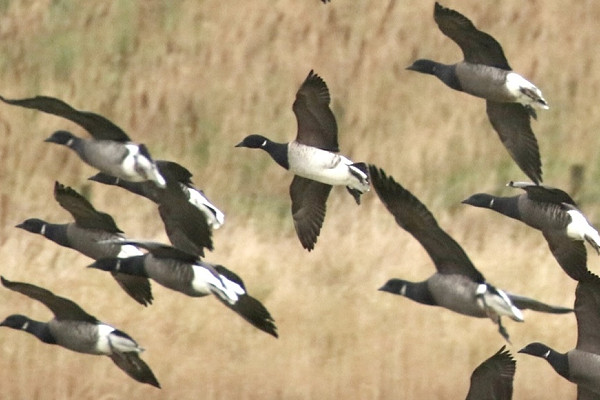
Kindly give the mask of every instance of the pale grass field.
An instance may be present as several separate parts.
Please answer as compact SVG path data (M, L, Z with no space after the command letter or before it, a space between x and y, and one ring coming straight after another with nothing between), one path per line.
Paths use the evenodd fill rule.
M397 226L372 192L359 208L341 187L331 192L325 224L314 252L303 251L293 231L287 191L291 177L262 153L232 147L247 134L261 132L280 142L294 138L296 123L291 108L296 89L313 67L328 83L340 129L340 144L345 155L379 165L426 203L443 227L458 240L487 279L499 287L558 305L573 305L575 283L567 278L551 256L541 234L502 216L460 205L462 199L478 191L512 194L505 182L526 179L509 158L486 119L483 101L448 89L437 79L403 70L415 59L423 57L450 63L461 59L460 49L438 31L432 17L433 1L337 0L325 6L316 0L191 1L152 1L0 1L0 94L13 99L41 94L59 97L76 107L101 113L125 129L135 140L146 143L155 158L176 160L192 170L197 184L228 214L225 226L214 235L216 249L206 259L227 266L243 277L250 292L264 303L278 322L279 340L258 331L211 298L192 299L153 284L155 303L146 309L129 299L106 273L84 269L92 260L14 227L25 218L38 217L54 222L68 222L71 217L54 202L51 192L55 179L86 192L96 207L110 213L130 237L167 240L154 205L129 193L85 181L95 172L68 150L42 141L56 129L69 129L84 137L86 132L59 118L0 104L0 273L9 279L31 282L73 299L91 314L128 332L148 350L143 355L162 385L162 391L131 380L108 359L69 352L13 330L0 329L0 397L6 399L464 399L472 370L505 343L490 321L472 319L376 291L391 276L422 281L435 269L420 245ZM541 146L545 182L570 190L569 168L575 164L586 164L585 185L577 197L592 220L600 221L598 179L600 60L597 24L600 8L595 1L557 2L506 0L502 2L448 0L443 4L459 10L502 43L511 66L540 86L551 106L532 124ZM526 323L506 322L513 353L531 341L543 341L563 352L575 346L575 318L526 312ZM518 355L514 399L574 399L576 389L540 359ZM42 305L0 287L1 318L17 312L45 321L52 315ZM600 273L597 256L591 254L590 269Z

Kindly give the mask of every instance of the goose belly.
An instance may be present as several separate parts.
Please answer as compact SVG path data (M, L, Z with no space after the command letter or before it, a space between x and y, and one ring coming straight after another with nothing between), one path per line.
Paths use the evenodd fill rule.
M434 300L437 305L458 313L465 315L482 318L486 317L485 312L477 300L476 295L476 291L478 284L461 275L449 275L437 274L428 279L428 288Z
M289 170L296 175L309 179L334 186L337 185L349 186L355 188L360 189L364 186L360 182L350 171L350 166L354 163L344 156L316 148L297 144L294 146L290 145L288 152L288 156Z
M493 67L479 64L462 63L456 66L456 73L463 91L472 95L496 102L513 102L517 99L506 86L506 76L508 71Z
M568 353L569 364L570 380L600 395L600 355L577 350L573 350Z
M76 352L91 354L105 354L97 348L97 342L98 336L95 324L87 323L82 321L72 320L53 320L49 322L49 328L51 333L55 339L57 344L63 347Z

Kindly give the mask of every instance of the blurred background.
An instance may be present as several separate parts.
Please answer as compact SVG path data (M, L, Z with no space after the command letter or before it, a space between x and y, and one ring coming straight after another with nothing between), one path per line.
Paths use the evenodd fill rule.
M146 1L0 0L0 96L22 98L40 94L57 97L77 108L102 114L124 129L136 141L145 143L155 159L175 160L190 169L197 184L226 215L225 225L214 233L215 249L205 260L225 265L243 278L249 292L268 308L278 324L279 340L256 330L213 298L190 298L153 283L154 303L146 309L130 299L105 272L84 269L91 259L13 226L32 216L61 224L72 219L51 197L55 179L84 193L97 209L110 213L129 237L168 241L154 204L123 190L86 181L96 171L81 162L70 149L42 142L56 129L67 129L86 138L87 133L66 119L0 103L0 274L11 280L30 282L72 299L94 316L129 333L147 350L143 355L163 387L162 391L133 381L106 358L80 354L42 343L30 335L7 329L0 329L0 391L6 399L229 399L454 399L466 397L471 371L505 344L492 321L474 319L377 291L390 277L424 281L435 268L419 244L396 224L372 190L358 207L342 187L332 190L323 229L313 253L303 250L293 230L288 192L292 176L262 152L233 148L246 135L257 132L283 143L296 136L296 121L291 108L296 90L312 68L328 83L338 124L341 151L350 158L379 165L426 204L441 224L462 246L488 281L503 289L562 306L573 306L575 284L560 270L540 232L495 213L459 204L476 191L508 196L519 192L505 186L507 181L527 179L510 158L487 119L484 101L449 89L434 77L404 70L418 57L453 63L463 58L459 48L439 31L433 19L433 1L400 1L334 0L326 6L317 0L189 1ZM540 145L545 183L569 191L592 221L600 221L598 152L600 115L596 101L600 86L599 4L592 0L573 3L509 0L500 2L446 0L443 5L456 9L501 43L511 67L541 88L551 107L531 123ZM525 312L526 323L503 322L511 336L513 354L531 341L541 341L564 352L576 346L575 317ZM515 399L575 398L575 386L559 376L541 359L516 354ZM0 319L17 312L45 322L52 315L42 304L0 287ZM590 251L589 268L599 274L598 257Z

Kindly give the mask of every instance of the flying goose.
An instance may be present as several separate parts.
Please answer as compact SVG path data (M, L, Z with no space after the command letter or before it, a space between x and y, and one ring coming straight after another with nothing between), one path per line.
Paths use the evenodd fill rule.
M147 198L158 204L158 210L165 227L167 235L174 246L186 252L203 256L205 248L212 250L213 246L211 229L218 229L224 222L224 214L209 201L202 191L195 188L192 183L191 178L192 174L184 167L174 162L169 161L157 160L156 165L166 181L166 189L160 189L150 182L129 182L100 172L88 179L108 185L119 186L129 191Z
M329 107L330 95L326 84L323 79L311 70L306 79L297 92L293 107L298 125L296 140L286 143L276 143L260 135L251 135L235 146L265 150L280 166L295 174L290 189L292 204L292 212L295 229L303 247L309 251L313 249L325 217L327 199L333 184L345 186L359 205L361 195L369 190L369 182L365 163L355 163L339 154L336 119Z
M48 322L35 321L23 315L13 314L6 318L0 325L18 330L23 330L35 336L44 343L55 344L76 352L98 355L108 355L113 362L135 380L160 388L160 385L149 367L139 356L143 349L129 335L102 322L86 312L79 306L71 300L57 296L45 289L31 284L11 281L1 277L2 284L7 288L25 295L41 302L53 312L54 318Z
M473 372L471 376L471 384L467 395L466 400L483 400L487 399L502 400L511 400L513 391L513 380L516 369L516 362L508 350L503 345L502 348L492 356L478 366Z
M373 165L369 165L369 171L373 186L380 199L395 219L398 225L407 231L420 242L431 258L438 272L422 282L410 282L399 279L390 279L380 290L404 296L423 304L440 306L461 314L481 318L489 318L498 325L499 332L508 341L508 334L501 322L501 317L506 316L516 321L523 322L521 308L550 313L571 313L572 309L550 306L533 299L508 293L487 283L482 275L474 266L460 245L439 227L434 217L420 201L391 177L386 176L385 172Z
M70 223L60 224L51 223L32 217L15 226L27 231L41 235L62 246L74 249L91 258L96 259L111 257L126 257L143 254L143 252L134 245L121 243L125 238L110 215L96 210L84 197L71 188L55 182L54 191L54 196L57 202L72 215L75 221ZM147 278L115 272L111 274L124 291L142 305L149 305L152 301L152 296L150 284ZM116 241L112 243L102 242L110 239Z
M273 336L278 337L275 323L267 309L257 300L248 294L241 278L231 271L222 266L201 261L196 255L190 254L171 246L155 242L131 240L125 242L148 250L147 254L122 259L118 258L99 259L88 267L112 272L117 271L127 274L149 278L166 287L192 297L200 297L213 295L228 307L237 313L248 322L257 328Z
M462 201L462 203L482 208L488 208L506 216L520 221L542 232L552 253L562 268L571 278L578 280L587 273L587 256L584 241L587 241L598 253L600 249L600 236L597 231L588 221L584 214L580 211L572 198L565 192L559 189L544 185L538 185L526 182L510 182L507 186L524 189L525 193L509 197L503 197L482 193L475 194Z
M545 359L554 369L557 373L577 385L577 400L600 400L600 278L588 271L587 277L581 279L578 283L575 294L575 314L577 322L577 343L575 348L565 353L560 353L546 345L538 342L531 343L518 352L527 354Z
M443 6L436 2L434 8L434 19L442 33L454 41L462 49L464 60L455 64L447 65L425 59L418 60L406 69L436 76L449 87L486 99L487 116L511 156L524 173L536 184L542 181L541 163L538 144L530 125L530 116L537 117L532 105L546 109L548 105L537 87L511 69L500 45L492 36L477 29L470 20L458 12Z
M150 180L160 187L165 187L165 180L158 171L145 145L133 143L124 131L103 116L90 112L76 110L66 103L56 98L45 96L21 99L6 99L0 95L0 99L8 104L37 110L65 118L77 124L85 129L92 135L93 139L86 139L80 138L67 131L61 130L55 132L44 141L64 145L75 151L82 160L89 165L105 173L131 181L143 181Z

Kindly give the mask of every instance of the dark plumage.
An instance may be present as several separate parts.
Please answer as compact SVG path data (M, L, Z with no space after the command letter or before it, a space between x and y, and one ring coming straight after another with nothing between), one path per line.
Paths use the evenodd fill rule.
M278 337L274 321L267 309L257 300L249 295L241 278L231 271L222 266L201 261L196 255L190 254L173 247L154 242L140 241L128 241L128 243L147 249L149 253L124 259L112 258L100 259L88 267L109 271L117 271L127 274L149 278L166 287L192 297L202 297L212 294L224 304L257 328L273 336Z
M577 206L574 201L566 192L552 187L522 182L510 182L509 186L523 189L525 193L509 197L503 197L482 193L475 194L466 199L462 203L482 208L488 208L506 216L520 221L542 232L552 253L565 272L576 281L587 274L587 255L584 241L588 242L597 252L600 248L600 236Z
M327 199L333 185L344 185L359 205L362 194L369 190L368 176L365 163L354 163L344 156L336 154L339 150L337 134L338 130L335 118L329 107L330 95L327 86L321 77L311 71L297 92L293 107L298 126L296 139L288 143L276 143L260 135L251 135L235 146L264 150L281 166L295 174L290 189L290 195L292 202L292 213L296 232L304 248L312 250L316 242L325 217Z
M516 362L508 350L503 346L499 351L478 366L472 373L469 391L465 400L508 400L512 399L514 374L516 370Z
M143 253L134 246L127 244L118 244L125 238L110 215L96 210L91 203L73 189L56 182L54 188L54 196L57 202L72 215L75 221L70 223L60 224L51 223L35 218L28 219L17 225L17 227L33 233L39 234L62 246L74 249L91 258L96 259L111 257L126 257ZM120 273L115 271L112 275L123 290L142 305L149 305L152 301L151 287L148 279ZM114 240L114 243L102 242L110 239Z
M169 161L157 160L156 165L166 181L166 188L162 189L149 182L130 182L102 173L97 174L88 179L105 184L118 186L136 194L143 196L158 204L158 210L165 227L167 235L174 246L186 252L203 256L205 248L212 250L213 246L211 228L219 228L224 221L224 214L219 210L206 198L202 192L194 187L191 180L192 174L184 167L174 162Z
M486 110L490 121L510 155L527 176L536 183L542 182L541 161L537 141L530 125L530 116L536 116L533 105L548 109L547 103L537 87L516 73L512 72L501 46L492 36L477 29L470 20L458 12L442 6L436 2L434 9L434 18L440 30L460 47L464 56L464 60L455 64L447 65L427 59L417 60L407 69L436 76L449 87L486 99Z
M528 354L545 359L555 370L559 374L577 385L577 400L600 400L600 278L590 272L580 280L576 288L575 313L577 321L577 343L575 348L565 353L560 353L542 343L537 342L531 343L518 352Z
M81 159L89 165L103 172L126 180L139 181L152 180L158 187L164 187L165 181L158 171L145 145L133 143L124 131L107 119L95 113L77 110L61 100L46 96L37 96L32 98L18 99L6 99L0 95L0 99L8 104L37 110L65 118L77 124L85 129L92 135L94 139L84 139L75 136L71 133L63 130L57 131L44 141L64 145L76 152Z
M65 298L57 296L45 289L31 284L19 282L13 282L1 277L2 284L7 288L25 295L33 299L41 302L53 312L54 318L46 323L32 320L25 316L17 314L10 315L0 325L14 329L26 331L46 343L58 345L76 352L98 355L107 355L121 369L135 380L160 388L160 385L149 367L139 356L143 350L129 335L102 322L86 312L74 302Z
M398 225L404 229L420 242L431 258L436 268L437 272L426 280L421 282L410 282L399 279L390 279L380 290L404 296L423 304L440 306L465 315L481 318L489 318L498 325L499 331L508 341L508 334L500 321L502 316L507 316L522 323L523 317L520 309L530 309L543 312L556 313L569 313L571 309L546 305L536 300L521 296L513 295L497 288L486 282L483 276L474 266L460 245L439 227L434 217L418 199L373 164L369 168L372 184L379 197L388 210L394 217Z

